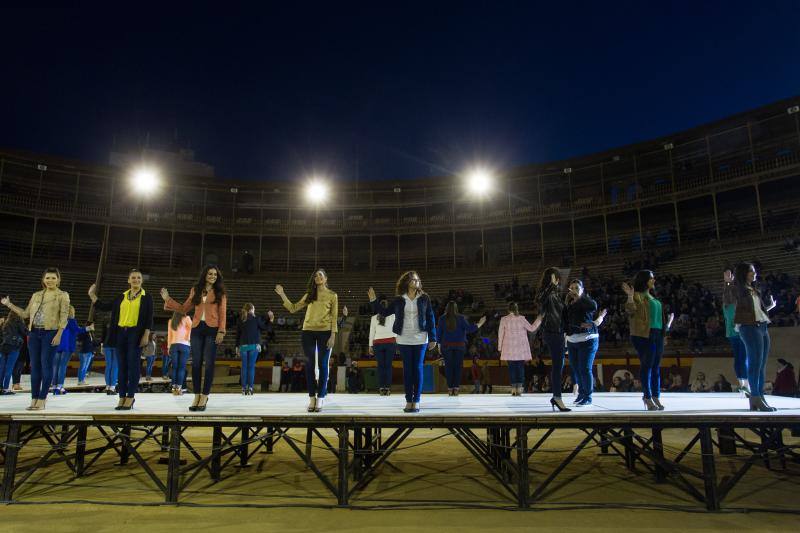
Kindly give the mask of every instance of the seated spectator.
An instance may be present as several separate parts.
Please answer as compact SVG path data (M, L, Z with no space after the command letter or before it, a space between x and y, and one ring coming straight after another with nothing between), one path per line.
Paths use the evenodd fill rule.
M793 365L784 359L780 357L777 361L777 372L773 387L773 393L776 395L791 397L795 396L797 392L797 383L794 372Z
M609 392L626 392L622 387L622 380L620 376L614 376L612 380L612 385L609 390Z
M719 374L713 386L713 392L732 392L732 386L730 382L726 379L724 375Z
M696 392L694 393L703 392L711 392L711 386L706 380L706 375L702 372L698 372L695 379L690 388L691 392Z
M361 372L358 366L357 361L353 361L347 373L347 389L349 393L356 394L363 391L365 386Z
M677 366L673 365L670 369L665 390L668 392L683 392L684 390L683 379L679 369Z

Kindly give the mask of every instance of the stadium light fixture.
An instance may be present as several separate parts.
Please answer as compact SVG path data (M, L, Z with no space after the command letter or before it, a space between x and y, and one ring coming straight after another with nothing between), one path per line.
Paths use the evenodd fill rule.
M142 166L133 170L131 174L130 183L134 191L138 194L145 196L149 195L156 191L160 184L160 177L158 171L152 167L146 166Z
M466 181L467 189L472 193L481 196L483 196L489 193L493 186L494 178L492 174L488 169L481 167L476 167L468 172L466 176Z
M312 178L305 187L305 197L307 201L313 205L317 206L322 203L328 198L329 188L327 184L321 178Z

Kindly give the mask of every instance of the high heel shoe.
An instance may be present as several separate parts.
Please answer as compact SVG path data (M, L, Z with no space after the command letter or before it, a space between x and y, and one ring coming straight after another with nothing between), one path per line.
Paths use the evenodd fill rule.
M561 412L568 412L572 410L566 407L561 399L562 398L552 397L550 400L550 404L553 411L557 409Z
M642 398L645 406L646 410L650 411L654 411L658 410L658 408L651 398Z
M768 405L765 401L763 397L759 396L750 396L750 411L769 412L773 412L777 411L777 409Z
M197 408L200 401L200 395L195 393L194 398L194 399L192 403L189 408L190 411L195 411L199 410Z
M209 396L207 395L200 395L200 400L195 410L198 411L205 411L207 406Z
M406 405L403 410L405 413L409 413L413 412L413 403L411 402L407 402Z
M125 410L127 411L131 410L135 402L135 398L127 398L125 401L123 406L121 410ZM130 401L130 403L127 402Z
M118 410L123 410L125 407L125 398L123 397L122 396L119 400L118 404L114 409L120 411Z
M41 404L42 400L34 399L32 401L30 406L26 408L26 410L33 411L37 410L41 410L43 408Z
M321 412L324 404L324 398L317 398L316 401L316 405L314 411L315 412Z
M657 408L657 410L662 411L665 409L663 405L660 403L660 399L656 397L654 397L651 399Z
M313 396L309 398L309 403L307 408L307 412L315 412L316 408L317 398Z

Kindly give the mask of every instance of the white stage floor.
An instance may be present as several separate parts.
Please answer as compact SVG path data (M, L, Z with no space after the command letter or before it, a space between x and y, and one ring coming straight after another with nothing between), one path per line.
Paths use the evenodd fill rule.
M75 394L63 396L48 396L47 407L44 411L25 411L31 400L29 394L19 393L13 396L0 396L0 418L42 418L128 416L139 418L209 417L214 419L291 418L347 418L361 420L396 418L457 419L464 422L482 420L544 418L556 417L560 420L576 422L580 419L619 421L646 418L676 422L706 420L710 422L726 419L750 421L774 417L793 417L800 423L800 398L766 396L767 403L779 409L773 413L757 413L748 410L748 400L737 393L662 393L661 400L667 410L660 412L649 412L644 409L640 393L595 393L592 406L576 408L566 413L552 412L549 402L550 394L530 394L519 397L497 394L465 394L454 398L440 393L423 395L420 414L402 413L405 402L402 393L384 397L373 394L329 394L322 413L307 413L308 396L300 393L267 393L250 396L228 393L212 394L206 412L188 412L194 395L188 393L180 397L165 393L142 393L137 395L134 408L130 411L114 411L118 398L99 393ZM573 395L563 395L568 407L574 399Z

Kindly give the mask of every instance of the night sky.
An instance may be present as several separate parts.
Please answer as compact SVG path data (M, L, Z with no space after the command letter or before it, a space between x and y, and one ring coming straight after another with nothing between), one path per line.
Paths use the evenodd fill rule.
M455 174L474 162L486 162L498 169L586 154L674 132L800 93L800 1L706 2L666 2L565 2L563 7L531 2L444 3L374 2L370 4L293 2L297 7L266 7L250 12L231 2L208 6L132 3L127 9L104 7L40 11L0 10L2 58L0 80L0 145L105 164L110 148L138 147L149 134L151 147L192 146L198 159L216 166L218 176L240 180L296 179L315 171L341 179L402 179Z

